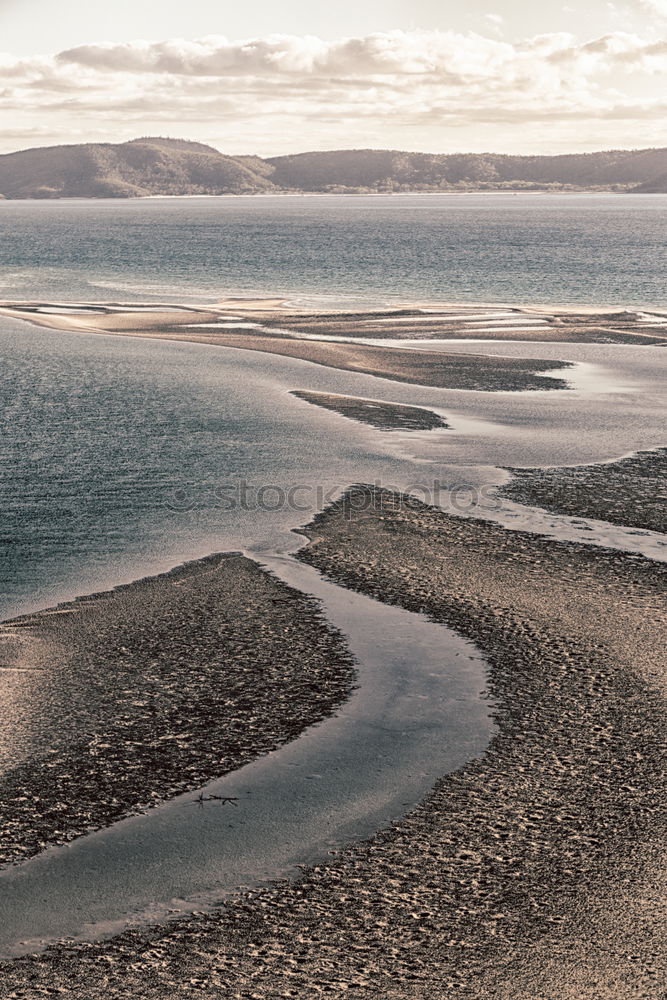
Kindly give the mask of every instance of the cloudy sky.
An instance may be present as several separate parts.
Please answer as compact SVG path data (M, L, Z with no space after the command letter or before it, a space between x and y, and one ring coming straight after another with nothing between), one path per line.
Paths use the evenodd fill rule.
M447 152L456 151L544 152L667 145L667 0L540 0L353 0L320 3L301 0L118 0L102 5L81 0L0 0L0 151L66 142L119 141L139 135L167 135L199 139L230 153L274 154L311 149L375 147Z

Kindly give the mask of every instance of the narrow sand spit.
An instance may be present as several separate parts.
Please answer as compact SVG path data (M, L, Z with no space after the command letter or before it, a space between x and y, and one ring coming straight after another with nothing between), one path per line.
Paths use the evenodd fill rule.
M462 355L416 350L402 350L399 356L390 348L354 343L322 341L291 335L291 330L284 328L293 314L280 313L282 325L265 326L265 313L255 311L246 304L245 310L234 310L235 315L228 315L227 307L191 307L191 311L173 311L137 313L121 310L109 313L72 315L39 312L39 305L11 307L6 304L0 309L0 315L26 320L50 328L85 333L110 334L210 344L223 347L264 352L303 360L330 368L357 372L391 380L427 386L484 391L511 391L563 389L568 387L566 380L537 373L570 368L568 362L541 362L528 359L490 358L480 355Z
M565 361L543 362L535 360L402 349L400 361L389 347L361 341L494 339L512 341L640 344L653 345L667 344L667 314L658 312L566 310L534 307L429 305L357 312L310 312L298 309L285 300L275 298L261 300L226 298L214 304L183 303L168 305L96 303L0 302L0 315L23 319L52 329L193 342L275 354L329 367L422 386L485 391L518 391L568 388L567 381L542 372L569 368Z
M181 998L364 997L478 1000L656 1000L665 981L664 774L665 708L665 566L633 556L506 531L496 525L452 517L409 498L370 487L356 487L305 529L310 542L300 556L340 584L405 608L421 611L472 639L488 658L498 732L484 756L445 778L408 818L304 874L302 881L245 894L211 916L192 917L169 928L130 932L104 944L58 947L42 956L18 960L3 967L4 997L25 998L48 994L93 1000L104 997Z
M491 358L481 354L451 354L421 350L401 349L399 358L394 348L366 344L305 339L293 339L287 336L239 329L206 330L202 333L194 329L185 334L176 329L163 328L160 332L148 335L166 339L187 340L230 348L264 352L303 360L323 366L416 385L479 391L513 391L567 389L569 384L563 379L537 373L547 370L556 371L570 368L569 362L549 362L500 357Z
M21 860L181 792L197 788L292 739L310 725L328 715L349 696L356 675L343 639L324 619L316 601L287 586L245 557L235 554L200 560L167 573L0 625L1 684L15 667L32 670L38 681L19 718L0 728L0 864Z

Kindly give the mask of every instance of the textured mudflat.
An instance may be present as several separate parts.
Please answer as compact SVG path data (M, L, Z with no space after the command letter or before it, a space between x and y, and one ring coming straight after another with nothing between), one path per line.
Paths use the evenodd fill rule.
M538 307L472 306L413 308L359 312L278 314L265 316L262 321L265 327L280 329L288 328L295 333L315 337L328 337L418 340L425 339L482 339L544 342L667 345L667 314L626 311L610 312L599 311L553 310Z
M5 863L33 855L49 844L61 843L165 798L198 787L297 736L307 726L327 715L349 695L355 674L342 639L322 618L316 602L288 587L243 556L214 556L153 578L8 623L0 628L0 648L4 670L32 671L37 689L22 707L30 722L21 744L18 764L13 764L11 741L18 724L5 716L5 731L0 733L6 752L0 772L0 862Z
M122 310L107 314L53 315L37 311L39 304L17 308L0 307L1 314L56 329L203 343L217 346L269 353L302 360L340 370L357 372L391 380L435 387L487 391L516 391L563 389L569 386L564 379L538 373L570 368L569 362L453 354L420 350L399 350L388 347L314 340L289 336L290 314L281 314L282 325L265 326L265 313L256 311L249 304L245 312L239 307L230 315L226 312L214 313L211 308L189 311L137 312Z
M485 756L440 781L430 796L405 820L304 875L303 881L255 892L229 903L216 915L191 918L168 928L129 933L104 944L56 948L43 956L18 960L2 968L5 998L31 998L47 994L81 998L304 998L312 996L446 1000L657 1000L665 980L664 790L665 666L661 647L665 629L665 567L636 557L510 532L489 523L454 518L415 502L370 488L358 488L323 514L306 531L312 541L301 556L339 582L454 626L483 649L490 665L489 692L494 700L498 731Z
M244 329L215 329L194 327L186 333L181 327L164 326L158 330L146 327L137 335L122 330L122 335L136 335L197 342L232 348L263 352L302 360L334 369L357 372L391 380L426 386L481 391L516 391L566 389L568 385L564 379L538 373L545 370L553 371L571 367L569 362L497 357L486 357L481 354L452 354L360 344L301 339Z
M358 421L387 431L400 430L429 430L448 427L447 421L432 411L418 407L306 390L295 390L292 394L306 401Z
M503 496L527 505L536 506L559 513L594 518L620 525L659 532L667 532L667 449L658 449L640 453L616 462L585 466L527 469L511 468L513 479L499 491Z

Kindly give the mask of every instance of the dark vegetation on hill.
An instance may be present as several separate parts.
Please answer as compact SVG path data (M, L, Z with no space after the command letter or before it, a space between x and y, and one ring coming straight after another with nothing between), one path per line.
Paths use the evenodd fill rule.
M396 192L413 191L594 189L667 192L667 149L604 152L553 156L519 156L495 154L429 154L382 150L352 150L304 153L265 159L255 156L228 156L203 143L155 137L121 143L81 144L32 149L0 156L0 198L126 198L156 195L199 195L275 193L289 191L318 192Z
M373 190L427 190L472 189L573 187L578 188L626 188L654 182L657 177L667 171L667 149L635 151L619 151L553 156L519 156L495 154L429 154L374 150L318 152L273 158L268 161L276 168L271 180L279 186L313 191L340 188L365 188Z
M264 162L253 158L225 156L211 147L181 140L143 139L120 144L89 144L32 149L0 157L0 192L8 198L51 198L74 197L97 198L125 198L158 195L234 194L255 193L272 189L273 185L263 176Z
M640 193L667 193L667 171L655 178L651 180L649 180L638 186L635 190Z

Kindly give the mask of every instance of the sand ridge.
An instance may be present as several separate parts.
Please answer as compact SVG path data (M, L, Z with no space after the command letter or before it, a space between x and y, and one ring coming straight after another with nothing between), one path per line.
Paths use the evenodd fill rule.
M7 998L25 998L38 987L86 1000L136 995L152 1000L311 996L439 1000L655 1000L667 972L660 942L664 933L664 770L666 674L661 640L667 628L664 566L612 551L549 541L482 522L452 517L407 497L360 485L330 507L305 530L310 542L299 556L341 585L441 620L475 641L486 655L498 733L484 756L441 780L422 804L402 821L307 872L299 883L284 883L234 899L215 915L189 918L172 927L130 932L104 944L57 947L43 956L19 960L4 968Z
M390 347L369 345L351 340L341 342L304 337L291 327L297 322L291 312L287 330L285 314L277 322L275 313L258 313L249 307L238 317L226 315L222 303L218 313L209 308L198 312L190 307L181 311L136 313L121 310L92 314L83 310L88 304L82 304L81 315L55 315L41 311L41 306L20 304L10 307L6 302L0 309L0 315L26 320L53 329L200 343L229 348L262 352L298 359L331 368L356 372L386 379L419 385L477 391L515 391L565 389L568 383L563 379L539 373L570 368L567 362L548 362L526 359L487 357L483 354L458 355L420 350L395 350Z
M11 755L0 771L0 865L28 858L52 844L60 844L187 790L194 789L297 736L305 727L326 716L349 695L356 674L342 637L324 619L316 601L292 589L242 555L230 554L210 557L143 580L0 625L0 653L5 670L26 663L39 670L40 691L35 694L41 716L28 733L29 750L14 764Z

